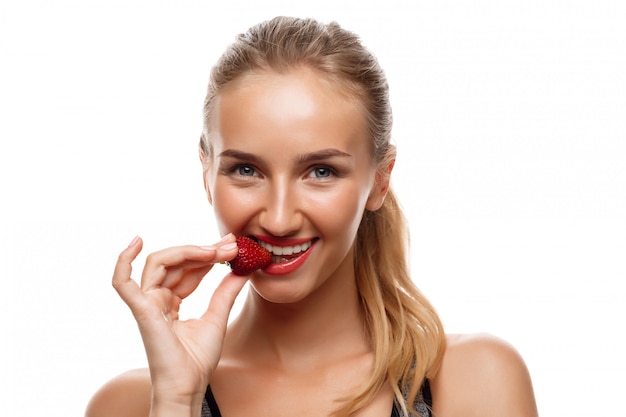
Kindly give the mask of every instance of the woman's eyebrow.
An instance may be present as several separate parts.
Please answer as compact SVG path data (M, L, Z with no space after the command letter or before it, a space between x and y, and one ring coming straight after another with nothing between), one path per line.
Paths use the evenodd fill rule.
M253 162L261 162L261 158L251 153L241 151L232 149L227 149L217 155L220 157L227 157Z
M336 157L347 158L353 159L352 155L334 148L330 148L300 155L296 159L297 163L304 164L309 162L323 160Z
M336 157L347 158L353 159L353 156L348 153L332 148L316 151L296 156L296 163L303 164L314 161L318 161ZM220 157L226 157L258 163L262 162L261 158L254 154L234 149L227 149L217 155Z

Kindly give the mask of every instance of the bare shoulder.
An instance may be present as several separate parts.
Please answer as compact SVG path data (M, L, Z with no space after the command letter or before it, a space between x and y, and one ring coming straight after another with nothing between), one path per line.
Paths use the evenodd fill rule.
M112 379L103 385L94 395L87 406L85 417L148 417L150 412L151 392L151 385L149 371L148 369L138 369L126 372Z
M447 347L440 370L432 382L433 409L438 417L475 416L489 416L534 417L538 416L530 375L522 357L515 348L504 340L485 334L475 334L471 335L449 335Z

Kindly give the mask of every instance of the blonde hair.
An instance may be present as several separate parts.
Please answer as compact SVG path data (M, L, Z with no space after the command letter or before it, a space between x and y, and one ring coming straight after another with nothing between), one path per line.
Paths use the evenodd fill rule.
M375 357L371 376L355 396L346 400L336 414L340 416L350 415L366 405L385 384L391 384L403 412L408 415L425 379L433 377L439 367L445 346L445 336L441 322L432 306L411 280L408 268L408 230L403 213L392 190L389 191L381 208L376 211L366 211L358 229L354 262L358 290L367 332ZM304 66L316 71L343 91L358 100L365 110L373 156L379 167L388 166L394 156L394 147L390 144L392 119L388 84L384 73L376 59L361 43L356 35L341 28L337 23L323 24L312 19L278 17L256 25L237 37L212 69L204 109L204 129L200 142L201 151L206 155L212 154L209 138L215 99L221 90L232 81L254 71L267 70L282 72ZM387 175L387 170L380 169L379 175Z

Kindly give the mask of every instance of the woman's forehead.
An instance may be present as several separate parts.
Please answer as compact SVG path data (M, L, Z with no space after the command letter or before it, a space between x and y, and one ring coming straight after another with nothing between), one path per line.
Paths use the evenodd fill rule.
M279 127L289 127L299 130L305 126L310 129L317 128L321 129L326 125L342 122L348 124L350 128L364 128L367 121L362 107L358 101L347 96L343 91L333 88L314 71L300 70L286 73L279 73L267 71L251 73L234 83L218 95L214 111L218 125L221 129L226 122L244 122L260 124L273 124Z
M318 86L324 90L328 95L345 100L352 101L357 105L362 105L363 95L362 87L356 86L355 83L339 75L331 74L306 64L299 64L280 69L266 68L259 68L247 71L224 85L218 93L218 95L228 94L234 90L239 90L244 94L247 87L252 86L258 83L274 83L275 86L293 79L310 79L315 80Z

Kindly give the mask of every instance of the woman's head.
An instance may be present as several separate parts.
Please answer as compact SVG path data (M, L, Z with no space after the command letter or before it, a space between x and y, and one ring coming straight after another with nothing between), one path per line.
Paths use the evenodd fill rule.
M339 91L358 101L363 108L367 122L373 157L380 166L388 166L394 155L390 140L392 119L387 80L375 57L362 45L356 35L343 29L336 23L324 24L311 19L278 17L252 27L245 33L238 36L218 61L212 70L204 107L204 129L200 144L202 152L206 155L211 155L211 141L212 121L217 97L230 83L248 74L258 71L272 71L283 73L302 67L315 71L319 76Z

